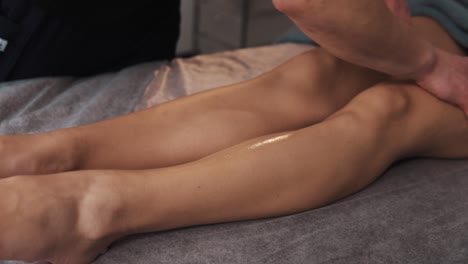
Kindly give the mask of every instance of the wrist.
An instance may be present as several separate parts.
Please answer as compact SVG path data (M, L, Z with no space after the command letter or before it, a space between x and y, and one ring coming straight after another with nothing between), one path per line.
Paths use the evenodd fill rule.
M440 61L438 48L432 47L423 58L421 65L410 75L408 79L411 79L417 81L415 82L419 82L425 79L434 72Z
M35 168L32 174L47 174L60 173L70 171L78 170L78 162L81 150L81 146L65 130L57 131L38 134L23 135L33 143L33 149Z

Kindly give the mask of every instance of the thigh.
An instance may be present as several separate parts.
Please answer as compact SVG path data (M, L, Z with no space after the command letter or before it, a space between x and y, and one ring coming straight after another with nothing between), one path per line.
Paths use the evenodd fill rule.
M433 19L428 17L412 17L412 23L421 37L425 38L435 46L442 49L452 53L462 55L466 53L461 46L457 43L443 26L439 23Z

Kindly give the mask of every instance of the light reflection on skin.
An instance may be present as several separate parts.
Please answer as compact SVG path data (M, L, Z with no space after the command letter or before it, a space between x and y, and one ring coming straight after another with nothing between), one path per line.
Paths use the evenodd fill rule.
M278 142L288 139L291 135L292 134L287 134L289 135L284 135L280 136L270 139L264 141L259 143L257 143L247 148L250 150L253 150L261 147L266 145Z

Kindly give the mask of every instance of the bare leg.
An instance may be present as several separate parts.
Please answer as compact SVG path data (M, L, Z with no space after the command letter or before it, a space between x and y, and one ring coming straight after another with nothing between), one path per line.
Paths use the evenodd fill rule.
M37 135L0 137L0 150L4 153L8 153L0 162L0 178L21 174L43 174L82 169L144 169L176 165L195 160L248 139L275 132L297 129L324 119L348 102L352 97L364 89L384 79L384 75L349 64L333 57L323 50L319 49L299 56L275 70L251 81L181 99L138 113L108 121L74 129L61 130ZM437 46L456 54L462 52L444 30L435 22L426 18L413 18L413 24L421 35Z
M18 258L26 260L46 259L61 263L88 263L113 241L126 234L162 230L191 225L257 218L291 213L318 207L363 188L395 160L407 156L456 157L466 157L468 130L466 121L460 111L439 101L411 85L383 85L369 90L360 95L347 106L321 124L297 131L269 136L245 143L193 163L166 169L143 171L86 171L36 177L15 177L0 181L0 233L0 258ZM370 160L374 162L368 166L358 166ZM343 162L340 167L334 166L337 161ZM431 27L425 28L434 37ZM436 41L444 42L442 37Z
M82 169L145 169L175 165L195 160L243 141L263 135L288 130L298 129L322 120L346 104L354 96L364 89L384 79L384 75L343 62L330 55L321 48L298 56L282 66L254 80L202 93L170 102L144 111L115 119L87 126L31 136L0 137L0 149L9 155L0 162L0 178L21 174L43 174ZM345 86L349 89L340 89Z
M239 145L189 164L163 169L143 171L86 171L38 177L15 177L0 181L0 220L0 257L5 258L17 258L27 260L45 259L56 263L75 264L88 263L114 240L128 234L166 230L186 226L269 217L294 213L322 206L362 189L375 179L393 162L403 157L422 156L459 158L468 157L468 124L462 111L450 105L443 103L417 87L405 84L382 84L368 90L356 97L350 104L322 123L300 130L263 137Z
M297 129L322 120L340 108L362 90L386 78L386 76L364 68L355 66L335 58L324 50L318 49L301 55L280 67L254 80L181 99L138 113L108 121L74 129L61 130L39 135L25 136L0 137L0 150L8 155L0 161L0 178L21 174L43 174L82 169L145 169L170 166L192 161L251 138L281 131ZM439 25L430 19L424 18L413 18L412 23L421 35L434 45L455 54L461 54L462 51Z
M284 12L308 35L335 56L352 63L380 71L399 78L416 80L423 87L440 98L461 106L468 115L468 74L468 58L452 55L435 47L423 38L419 37L417 32L407 21L394 16L388 6L400 17L404 17L408 14L405 8L406 0L359 0L355 1L341 0L273 0L278 9Z
M261 218L295 213L322 206L360 190L373 181L395 161L409 157L468 158L468 123L462 111L437 99L413 85L407 84L381 84L362 93L347 106L322 123L304 129L267 136L246 142L198 161L177 167L141 172L141 184L146 184L147 195L141 192L137 199L118 199L122 206L117 211L122 218L110 217L104 228L107 235L119 235L140 232L158 231L194 225ZM127 180L133 183L130 174L121 174L116 177L102 178L101 186L109 185L108 181L117 183L116 197L134 197L136 190L144 190L143 186L128 184ZM149 205L143 201L157 201L157 205ZM135 217L138 212L145 212Z

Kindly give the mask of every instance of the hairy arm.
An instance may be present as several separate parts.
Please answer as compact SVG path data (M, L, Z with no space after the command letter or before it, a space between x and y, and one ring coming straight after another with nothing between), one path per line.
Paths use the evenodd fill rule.
M451 54L436 47L423 37L410 22L410 13L406 0L272 0L277 8L288 15L306 34L335 56L351 63L379 71L400 79L409 79L414 80L423 88L442 99L459 106L468 114L468 78L465 74L468 70L468 59L461 56Z

